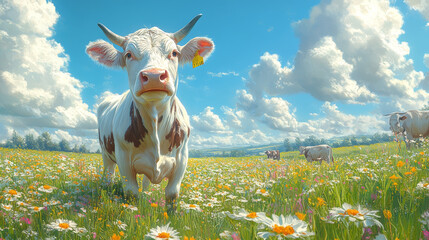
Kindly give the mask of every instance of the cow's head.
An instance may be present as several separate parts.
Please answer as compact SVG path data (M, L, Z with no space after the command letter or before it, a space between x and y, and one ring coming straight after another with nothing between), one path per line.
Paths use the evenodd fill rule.
M394 133L402 133L404 132L403 123L404 121L407 117L404 115L402 115L406 113L390 113L392 114L387 114L384 116L390 116L389 120L390 130Z
M176 93L178 80L177 75L178 65L191 62L194 57L197 53L203 58L207 58L214 49L214 44L211 39L203 37L194 38L183 46L177 45L189 32L200 17L201 13L193 19L183 28L175 33L167 33L156 27L148 29L141 29L124 37L117 35L101 24L99 26L111 42L121 47L122 51L117 50L113 45L102 40L92 42L87 46L86 51L92 59L108 67L125 67L128 73L130 90L135 100L142 103L146 101L165 101Z
M299 149L299 155L301 155L305 154L306 151L306 147L302 146L300 146Z

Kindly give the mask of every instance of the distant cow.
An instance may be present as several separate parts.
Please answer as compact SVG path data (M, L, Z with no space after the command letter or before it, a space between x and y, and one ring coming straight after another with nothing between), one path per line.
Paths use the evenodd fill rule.
M406 138L406 142L407 148L410 148L411 142L420 137L425 137L429 136L429 111L410 110L405 112L399 113L391 113L384 116L390 116L389 121L390 128L394 133L399 134L403 134Z
M280 160L280 151L278 150L269 150L265 151L265 153L266 154L268 159Z
M320 162L324 160L328 163L330 163L330 161L334 162L333 153L332 154L332 149L330 146L326 145L319 145L315 146L308 146L306 147L302 146L299 148L300 154L305 156L308 162L316 161Z
M117 163L125 191L138 195L139 191L136 174L145 174L143 182L144 189L150 182L158 184L165 178L169 179L165 191L168 210L174 210L174 203L179 194L182 180L186 169L188 158L188 140L190 133L190 123L188 114L176 95L179 80L177 71L179 64L191 63L193 59L200 63L202 58L207 58L214 49L214 43L209 38L203 37L193 38L183 46L177 45L190 31L201 15L198 15L183 28L175 33L167 33L156 27L148 29L144 28L125 36L119 36L101 24L98 25L111 42L123 49L118 51L112 44L102 40L91 42L85 50L92 59L108 67L121 67L127 70L128 76L129 90L119 96L108 97L99 105L97 113L99 138L101 147L105 173L109 176L113 175Z

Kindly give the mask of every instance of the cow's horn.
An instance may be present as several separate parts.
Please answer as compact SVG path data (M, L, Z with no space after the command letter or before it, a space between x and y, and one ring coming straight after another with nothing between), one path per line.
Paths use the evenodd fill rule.
M104 33L109 39L111 42L119 46L123 47L123 45L125 41L125 37L123 37L119 35L116 34L103 25L104 24L98 23L98 25Z
M200 14L195 17L184 27L175 33L173 35L173 40L177 43L178 43L184 38L185 38L192 28L202 15L203 14Z

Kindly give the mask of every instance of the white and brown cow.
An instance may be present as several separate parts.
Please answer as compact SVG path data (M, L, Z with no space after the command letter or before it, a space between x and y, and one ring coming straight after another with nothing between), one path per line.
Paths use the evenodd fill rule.
M408 110L410 111L398 113L391 113L384 116L390 116L389 121L390 128L394 133L398 134L402 134L406 137L406 141L407 148L410 148L412 142L416 139L429 136L429 111Z
M305 156L307 161L310 162L314 161L318 161L321 163L324 159L329 165L330 161L334 162L333 153L332 154L332 149L330 146L326 145L318 145L316 146L308 146L306 147L302 146L299 148L300 154Z
M204 37L193 38L183 46L177 45L189 32L202 14L196 17L183 28L174 34L165 32L156 27L148 29L141 29L124 37L116 34L99 23L99 26L110 41L122 48L118 50L111 44L102 40L91 42L85 50L92 59L108 67L121 67L127 70L128 76L129 90L119 96L107 98L99 105L97 114L99 134L105 173L110 178L114 173L116 163L122 177L125 192L139 195L139 186L136 179L136 174L144 174L143 189L149 185L149 181L156 184L160 183L164 178L168 178L168 183L165 190L166 199L170 210L179 194L188 159L188 140L190 133L190 124L188 114L176 95L179 80L177 72L179 64L190 63L195 56L208 57L214 49L214 44L211 39Z

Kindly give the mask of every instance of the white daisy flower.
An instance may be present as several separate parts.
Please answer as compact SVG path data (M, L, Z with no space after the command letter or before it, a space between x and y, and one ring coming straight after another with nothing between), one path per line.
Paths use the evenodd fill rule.
M271 219L267 218L264 212L248 212L244 209L240 208L239 210L232 214L228 212L225 213L231 218L237 220L243 220L252 221L258 223L262 223Z
M53 222L49 224L45 225L48 227L48 230L66 231L74 231L77 225L76 223L70 220L58 219Z
M40 186L38 189L39 191L47 193L52 193L55 188L56 190L56 188L49 185L42 185L44 186Z
M256 195L257 194L264 196L269 196L269 194L266 189L259 189L256 191Z
M418 183L416 188L419 190L428 190L429 192L429 182L420 182Z
M144 236L148 239L159 240L179 240L178 232L171 227L169 227L170 222L166 225L162 226L158 226L155 228L150 229L150 232Z
M28 207L29 209L32 213L39 212L44 209L44 207L30 206Z
M12 205L5 204L1 204L2 208L7 211L11 211L12 209Z
M199 205L195 204L189 204L183 203L182 205L181 203L181 208L185 209L186 210L192 210L200 212L202 212L201 207L200 209Z
M117 220L116 222L115 220L115 225L119 226L117 227L123 230L126 230L127 224L126 224L119 220Z
M311 232L307 230L308 224L294 216L289 215L285 217L282 215L278 216L273 213L272 219L268 218L262 223L269 229L268 232L258 232L258 236L264 239L266 239L272 236L276 236L278 239L289 238L300 238L304 237L313 236L315 232Z
M358 226L362 222L364 227L370 227L376 225L383 228L383 225L376 219L380 216L376 215L377 211L371 211L367 209L362 207L359 205L354 207L348 203L344 203L341 208L333 208L329 211L330 215L330 219L333 221L347 221L354 222Z

